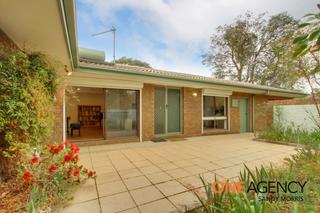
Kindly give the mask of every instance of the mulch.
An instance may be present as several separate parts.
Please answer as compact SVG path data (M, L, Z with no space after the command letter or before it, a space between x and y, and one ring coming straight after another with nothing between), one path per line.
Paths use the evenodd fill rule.
M6 182L0 182L0 213L4 212L8 213L13 212L26 212L26 204L28 200L29 191L28 186L22 184L17 182L15 179L11 179Z

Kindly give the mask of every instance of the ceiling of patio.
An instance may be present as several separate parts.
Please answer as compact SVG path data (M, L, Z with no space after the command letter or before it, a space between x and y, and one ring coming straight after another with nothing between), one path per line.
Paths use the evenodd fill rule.
M62 63L62 65L66 65L70 67L70 62L64 29L60 15L60 9L57 1L51 0L30 0L26 1L12 0L0 1L0 26L2 29L19 47L28 51L39 51L49 55L49 57Z

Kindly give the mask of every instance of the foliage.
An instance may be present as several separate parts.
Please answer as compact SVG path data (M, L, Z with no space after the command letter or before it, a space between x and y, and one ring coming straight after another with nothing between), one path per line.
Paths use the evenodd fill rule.
M244 182L246 187L247 188L251 182L258 183L262 181L289 181L293 180L298 181L308 181L307 188L303 193L304 202L283 202L279 201L275 202L271 202L267 200L263 201L257 200L260 195L251 191L248 193L235 193L223 191L221 194L217 194L213 193L211 186L201 178L205 188L207 201L204 201L197 195L201 203L201 208L193 211L198 212L204 212L208 213L227 212L262 213L267 212L318 212L320 209L320 201L318 198L320 195L320 188L319 184L320 178L320 154L319 150L316 150L309 148L298 150L298 153L286 159L284 164L280 167L267 167L261 166L260 168L256 167L255 170L251 170L246 165L244 170L239 175L239 181Z
M311 96L313 100L315 106L317 110L317 116L311 117L320 130L320 108L317 98L318 100L320 85L319 77L320 69L320 32L320 13L311 13L306 15L299 26L298 37L297 35L293 42L294 46L294 50L292 54L298 63L297 64L298 70L297 74L304 78L311 91ZM318 9L320 9L320 5L318 3Z
M53 105L54 97L57 85L57 74L55 70L47 61L44 55L35 53L31 54L27 54L19 50L11 50L0 48L0 137L0 144L1 152L5 150L10 154L14 154L25 144L36 145L47 139L51 132L53 123Z
M294 57L300 57L305 55L308 53L316 52L320 50L320 13L309 13L304 16L304 20L303 21L299 26L299 27L302 31L302 35L296 37L294 41L295 47ZM320 9L320 4L318 4L318 9Z
M203 63L213 68L215 77L219 78L223 78L254 83L267 84L275 86L287 86L291 87L297 79L290 74L291 62L292 58L285 53L287 47L291 46L291 38L297 26L297 21L286 13L282 13L272 16L268 19L262 14L255 16L251 13L247 13L243 16L239 16L231 25L218 26L216 34L211 37L211 44L209 52L203 56Z
M57 144L39 145L33 148L24 150L23 155L23 159L20 163L20 169L18 178L26 185L29 186L30 194L27 207L27 212L37 212L46 208L49 208L55 205L65 203L71 198L70 194L72 187L79 184L88 178L95 178L95 173L86 169L82 166L78 165L78 160L79 158L78 153L80 149L75 145L67 141L65 143Z
M273 141L277 141L288 142L297 144L301 144L316 147L320 147L320 130L317 129L311 132L301 128L302 127L294 126L294 124L293 124L289 126L283 126L283 125L279 123L275 123L269 128L265 130L259 131L258 130L255 134L257 138L262 139Z
M137 66L149 68L151 68L151 67L148 63L141 61L137 59L135 59L124 57L122 57L116 60L116 64L123 64Z

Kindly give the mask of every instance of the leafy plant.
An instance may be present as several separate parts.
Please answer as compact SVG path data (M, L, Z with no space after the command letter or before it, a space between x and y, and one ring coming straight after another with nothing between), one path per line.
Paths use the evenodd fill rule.
M257 183L264 181L301 181L309 181L305 190L302 195L304 198L303 202L271 202L267 200L261 202L258 198L261 194L250 191L249 193L244 192L242 193L235 193L224 191L220 194L213 193L211 186L202 179L201 179L205 187L206 196L206 200L202 199L197 195L201 202L201 207L193 211L196 212L204 212L208 213L225 212L261 213L268 212L319 212L320 208L320 200L318 199L320 195L320 175L320 150L308 147L307 148L299 150L297 154L285 159L285 164L279 167L273 167L270 163L270 167L257 167L253 170L249 169L246 165L243 171L239 175L239 180L245 183L246 187L252 182L257 186Z
M304 29L304 32L294 40L295 48L294 57L300 57L305 55L309 52L315 52L320 50L320 13L310 13L305 15L303 21L299 26L299 28L303 31ZM320 9L320 3L316 6Z
M71 199L70 190L72 187L79 184L88 178L95 178L95 172L88 170L77 163L79 158L78 153L80 149L75 145L67 141L66 143L56 144L42 145L35 147L32 149L28 149L23 152L23 159L20 164L20 169L18 178L21 178L23 184L29 186L30 192L27 209L28 212L37 212L58 204L63 204Z
M301 144L313 147L318 148L320 147L320 130L316 129L312 131L305 130L300 127L293 124L292 124L288 126L284 126L276 121L270 128L263 130L255 132L255 136L259 139L264 139L272 141L277 141L288 142L297 144Z
M58 82L58 75L55 69L51 65L44 55L37 53L28 54L20 50L12 50L4 48L0 46L0 178L6 179L15 174L14 169L19 156L19 151L30 146L35 146L42 143L48 139L51 134L53 125L54 117L53 108L54 98ZM13 158L11 161L9 157Z

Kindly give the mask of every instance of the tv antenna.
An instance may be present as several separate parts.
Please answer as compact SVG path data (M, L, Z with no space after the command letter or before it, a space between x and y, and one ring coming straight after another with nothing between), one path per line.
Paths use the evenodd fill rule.
M91 35L94 36L96 36L104 34L111 32L113 33L113 61L114 65L116 63L115 54L115 37L116 29L113 25L111 28L111 29L97 33Z

